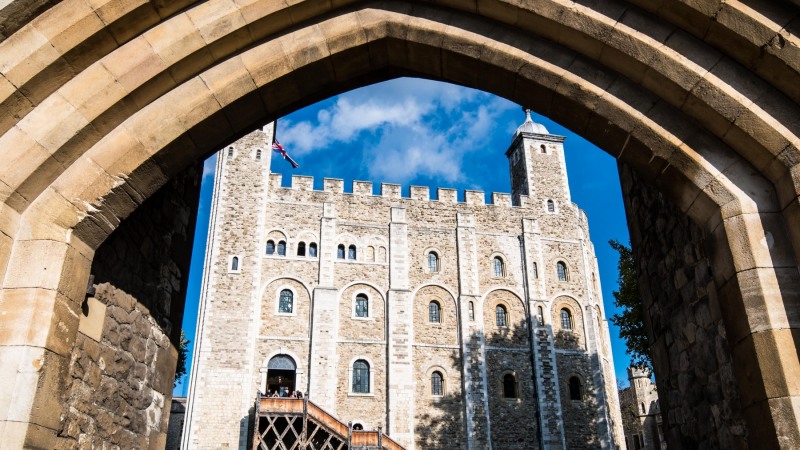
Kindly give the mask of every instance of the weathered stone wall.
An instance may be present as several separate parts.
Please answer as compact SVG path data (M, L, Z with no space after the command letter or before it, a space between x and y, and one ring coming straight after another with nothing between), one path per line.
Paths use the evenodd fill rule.
M591 376L593 369L586 355L581 352L558 352L557 357L557 363L559 378L560 396L564 418L564 430L567 449L596 449L601 448L599 436L597 434L597 403L598 388L593 385ZM574 376L581 381L582 393L581 399L577 400L571 399L569 389L569 380Z
M710 263L710 242L708 236L684 214L624 165L620 165L620 176L643 302L645 322L654 358L654 367L664 419L664 432L669 448L747 448L747 433L741 413L740 399L731 360L730 347L721 315L717 289L712 277L713 268Z
M119 448L156 448L165 446L170 403L179 340L199 192L200 166L196 165L186 170L144 203L97 250L92 267L96 292L83 304L82 331L77 336L69 366L70 376L60 444L63 448L90 448L110 445Z
M268 191L255 200L227 188L253 178L245 171L264 169L237 157L225 162L217 203L225 220L236 224L236 233L218 234L220 248L254 248L237 276L241 290L209 291L209 308L225 308L225 315L246 314L243 298L260 291L257 344L248 345L253 386L263 382L269 357L279 353L290 355L298 364L297 386L340 420L359 422L366 428L387 427L388 434L405 445L432 448L530 448L538 443L539 395L551 399L546 448L561 446L564 437L559 420L585 422L585 414L561 416L559 385L564 386L555 357L552 332L539 335L547 344L542 347L531 341L530 304L542 304L548 327L555 297L565 293L571 295L577 345L570 348L587 355L586 365L597 364L588 355L609 348L585 338L583 320L596 308L585 258L593 259L585 217L561 190L558 210L550 212L539 202L513 207L508 194L492 194L493 204L486 204L483 192L466 191L464 203L456 201L456 191L440 189L437 200L430 200L428 188L411 187L411 198L400 197L400 186L384 184L376 196L371 182L353 182L352 193L344 193L342 180L324 179L323 190L314 190L311 177L295 176L285 188L280 175L270 174ZM537 179L553 184L547 194L564 188L563 172L551 169L564 164L555 147L547 154ZM360 358L370 363L372 386L368 393L352 393L352 364ZM282 285L312 292L296 296L297 316L277 313L277 297ZM514 373L519 387L519 398L502 399L502 379L506 373ZM226 271L231 253L221 252L211 257L206 277ZM354 317L354 301L359 292L367 295L371 307L367 318ZM437 369L445 375L445 396L431 395L430 375ZM286 255L266 255L266 240L286 241ZM564 261L570 269L569 281L556 280L555 261ZM299 242L319 245L318 255L297 256ZM264 225L256 224L246 202L264 207ZM500 303L507 309L507 325L497 327L495 308ZM439 301L441 322L430 323L429 304ZM542 372L534 371L532 348L543 350ZM232 353L215 356L212 348L207 357L234 366ZM439 271L430 271L427 257L432 250L439 256ZM504 273L495 274L493 258L502 258ZM594 443L598 427L579 435ZM593 366L582 375L587 379L604 370ZM226 428L241 419L226 412ZM201 391L197 395L210 406L215 399ZM234 145L244 155L253 141ZM243 325L231 330L241 343ZM544 391L537 388L533 377L540 377ZM356 248L356 258L350 258L350 245ZM344 249L344 259L337 255L340 244ZM538 274L531 273L533 263L538 265ZM231 325L218 319L208 323ZM599 390L597 404L604 403ZM246 361L237 366L246 371ZM310 321L305 318L310 306Z

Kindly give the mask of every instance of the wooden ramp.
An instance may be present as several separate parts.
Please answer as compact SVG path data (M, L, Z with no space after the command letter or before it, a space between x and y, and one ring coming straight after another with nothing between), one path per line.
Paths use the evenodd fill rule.
M376 431L354 430L307 399L281 398L263 397L259 396L256 401L256 425L253 438L253 448L258 450L406 450L381 432L380 428Z

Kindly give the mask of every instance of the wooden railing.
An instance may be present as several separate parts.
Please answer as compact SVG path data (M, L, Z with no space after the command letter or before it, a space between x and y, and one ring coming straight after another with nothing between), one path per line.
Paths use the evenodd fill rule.
M376 431L352 430L350 426L342 422L319 406L305 398L304 399L273 397L264 397L258 396L256 409L258 416L268 416L277 414L303 416L310 418L348 442L349 448L368 447L374 447L389 450L405 450L403 447L381 432L380 428Z

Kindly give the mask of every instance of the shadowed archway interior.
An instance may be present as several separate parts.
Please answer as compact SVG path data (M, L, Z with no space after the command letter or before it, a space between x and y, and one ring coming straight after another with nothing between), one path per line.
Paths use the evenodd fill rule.
M0 393L2 433L12 447L53 447L59 439L70 439L61 415L73 405L64 379L84 349L78 329L92 262L102 243L162 187L200 159L260 125L307 104L359 86L400 76L417 76L469 86L507 98L558 121L619 159L630 189L626 195L634 245L642 244L641 257L658 259L649 218L672 209L687 220L673 226L677 233L693 228L704 237L695 241L712 269L704 276L721 307L717 332L726 336L724 352L733 366L732 390L747 433L739 437L774 449L800 446L797 333L800 284L796 256L800 248L800 109L799 54L795 6L773 1L758 4L626 1L584 2L557 0L529 3L498 0L418 3L383 1L295 2L290 5L267 1L88 2L65 0L26 8L20 0L1 6L0 79L0 209L0 346L2 379L12 380ZM170 344L160 338L163 356L153 368L158 386L171 377ZM656 351L657 377L679 384L672 360ZM696 429L675 427L669 444L691 446ZM179 312L183 299L178 296L141 302ZM175 342L174 329L156 319L153 324ZM133 349L131 367L148 359L148 353ZM709 420L701 411L691 421Z

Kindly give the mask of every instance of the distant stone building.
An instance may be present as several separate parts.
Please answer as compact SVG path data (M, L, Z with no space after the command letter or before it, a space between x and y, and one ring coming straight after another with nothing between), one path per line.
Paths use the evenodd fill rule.
M183 448L245 448L252 433L253 402L258 392L286 394L298 390L343 422L367 429L380 428L406 448L497 449L565 448L617 448L623 441L617 391L595 255L584 212L571 202L564 159L563 137L553 135L527 115L506 152L511 174L511 194L492 194L492 204L485 204L484 192L466 191L462 203L454 189L439 189L435 201L426 187L411 186L405 198L400 185L382 184L376 196L371 182L353 182L352 192L344 192L343 180L325 178L322 190L315 190L312 177L293 176L290 187L282 187L281 175L269 173L274 124L250 134L219 153L184 437Z
M667 446L663 436L662 419L656 387L647 371L633 367L627 369L630 386L619 391L619 395L626 445L629 450L645 449L650 450L666 450Z
M187 397L173 397L171 401L169 421L167 431L165 450L180 450L180 446L182 431L184 426Z

